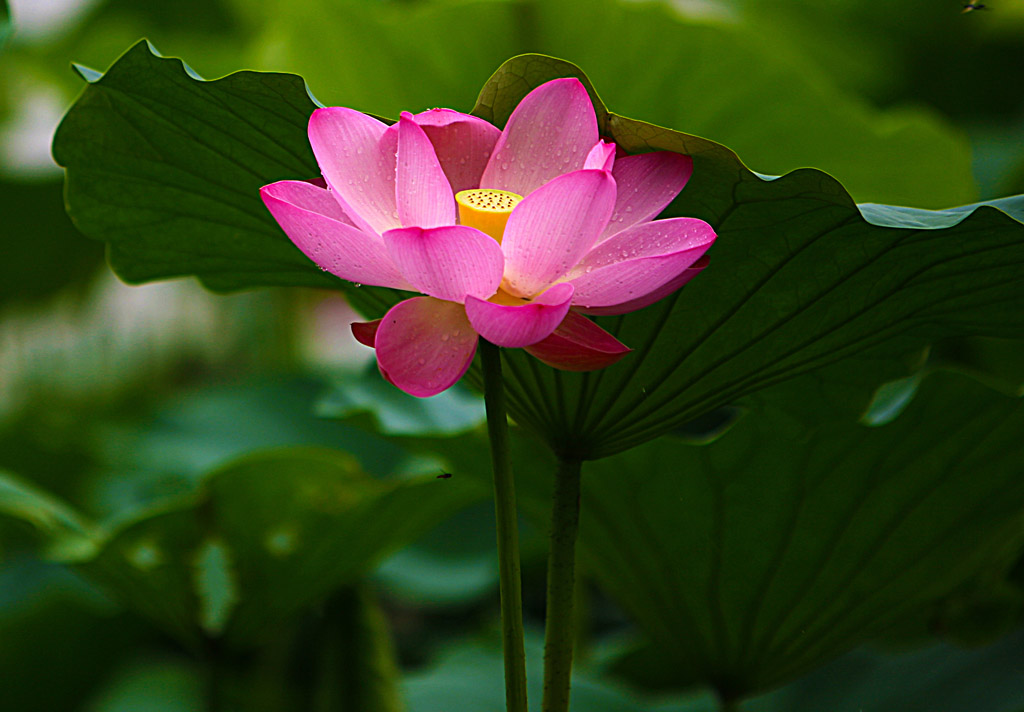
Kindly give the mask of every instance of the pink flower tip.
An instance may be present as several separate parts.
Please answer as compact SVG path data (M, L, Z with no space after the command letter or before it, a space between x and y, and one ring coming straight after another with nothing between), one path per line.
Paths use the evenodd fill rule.
M382 319L378 319L368 322L356 322L352 323L350 328L356 340L360 343L371 348L375 348L376 335L381 323Z

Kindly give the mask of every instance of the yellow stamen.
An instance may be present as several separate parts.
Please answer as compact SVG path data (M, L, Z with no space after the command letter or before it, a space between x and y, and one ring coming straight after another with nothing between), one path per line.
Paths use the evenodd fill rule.
M493 189L472 189L458 192L455 197L458 205L460 224L476 228L500 242L508 219L514 207L522 200L523 197L511 192Z
M496 294L489 298L488 301L501 305L510 306L519 306L531 301L527 298L514 295L508 292L502 287L500 287Z

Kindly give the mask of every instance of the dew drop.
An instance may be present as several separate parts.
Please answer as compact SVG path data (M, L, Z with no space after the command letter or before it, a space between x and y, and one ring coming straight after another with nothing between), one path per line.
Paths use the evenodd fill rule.
M418 360L418 364L421 366L425 365L426 364L426 360L422 358Z

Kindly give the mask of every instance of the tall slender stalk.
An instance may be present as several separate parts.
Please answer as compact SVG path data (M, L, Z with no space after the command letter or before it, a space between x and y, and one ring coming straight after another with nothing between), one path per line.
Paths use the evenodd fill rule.
M510 451L504 389L499 348L481 338L479 347L483 367L485 403L494 477L503 648L504 652L507 712L527 712L527 698L520 565L515 488L510 463Z
M580 460L563 460L559 462L554 491L548 570L545 645L544 690L542 712L568 712L573 658L574 630L575 545L578 531L581 469Z

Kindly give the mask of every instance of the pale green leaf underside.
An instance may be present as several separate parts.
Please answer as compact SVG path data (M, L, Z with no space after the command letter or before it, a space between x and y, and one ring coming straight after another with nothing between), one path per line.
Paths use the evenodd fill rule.
M721 439L705 447L687 447L668 437L586 467L580 547L588 567L652 638L669 677L713 684L728 693L748 694L780 684L915 615L979 573L1010 562L1024 540L1018 521L1024 505L1023 455L1018 442L1024 423L1024 401L999 394L963 376L941 372L928 378L907 410L889 425L874 428L853 424L825 423L799 440L781 437L782 425L769 411L746 417ZM542 497L543 489L524 481L524 497Z

